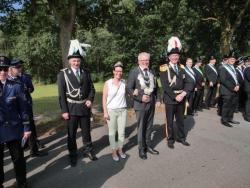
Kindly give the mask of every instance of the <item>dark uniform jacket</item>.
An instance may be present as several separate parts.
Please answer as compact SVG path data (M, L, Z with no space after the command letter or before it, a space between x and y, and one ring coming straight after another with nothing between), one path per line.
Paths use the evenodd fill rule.
M29 113L33 113L33 111L32 107L33 103L31 94L34 90L34 85L33 87L32 79L31 75L27 74L23 74L20 76L14 77L10 77L7 79L13 80L19 83L23 86L25 94L27 101L27 109Z
M187 79L187 84L190 86L188 86L190 89L190 91L194 91L196 83L196 77L195 73L193 74L189 69L188 70L186 66L185 68L185 75ZM191 76L192 74L193 76L194 77Z
M89 100L93 103L94 98L95 94L95 90L89 71L85 69L80 69L81 74L80 75L80 81L79 83L72 69L71 68L67 68L60 71L57 82L58 82L59 102L61 109L62 113L66 113L67 111L70 115L81 116L90 116L90 108L88 108L84 103L87 101L85 100ZM68 79L68 82L65 81L65 77L67 81ZM70 100L71 102L68 101Z
M217 75L216 72L208 65L206 65L204 69L204 73L206 78L207 83L209 84L209 82L212 82L214 86L218 83L218 72L215 67L214 65L214 67L217 72Z
M220 91L221 95L234 95L238 93L234 91L234 89L237 85L234 79L231 74L230 74L226 68L227 65L226 65L220 69L220 85L221 83L220 87Z
M3 89L0 86L0 143L2 143L14 140L18 140L22 138L23 136L24 131L30 131L28 114L26 109L27 105L27 101L21 84L18 83L7 79Z
M204 83L204 79L203 74L202 74L195 68L193 68L193 70L195 73L196 82L195 89L196 87L199 91L200 90L204 88L204 86L202 86L203 81Z
M237 78L239 83L242 88L244 84L244 75L242 71L241 71L237 68L236 67Z
M249 66L245 68L244 73L244 79L245 77L244 82L244 91L248 93L250 93L250 66Z
M127 91L131 98L132 97L134 99L134 103L133 105L135 110L141 110L145 108L146 103L142 102L142 97L144 94L144 90L141 89L141 85L139 80L138 78L139 74L143 74L139 66L130 71L127 82ZM160 101L160 94L158 86L157 79L155 73L151 70L149 68L149 72L154 75L154 86L153 91L150 96L150 101L151 103L155 103L156 99L158 101ZM138 91L138 95L136 96L133 95L133 93L136 88Z
M160 66L160 74L161 84L163 88L163 99L165 103L170 104L178 104L178 103L175 99L178 94L177 95L176 91L184 90L183 91L187 92L187 95L191 90L192 92L192 83L190 83L190 80L185 76L185 72L184 69L179 66L178 67L178 73L176 73L170 65L165 64ZM174 83L170 86L171 79L172 81L175 75L176 77L176 82ZM169 79L170 76L170 81Z

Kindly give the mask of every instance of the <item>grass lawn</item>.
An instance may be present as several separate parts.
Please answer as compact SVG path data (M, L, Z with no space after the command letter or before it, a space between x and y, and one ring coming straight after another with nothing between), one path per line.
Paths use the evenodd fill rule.
M58 89L56 84L53 84L49 85L35 85L35 90L32 94L33 100L33 109L36 121L38 134L40 135L46 133L56 132L60 130L64 127L64 121L61 120L60 115L60 109L58 99ZM98 83L95 83L96 95L95 94L94 106L99 105L101 105L102 92L103 84L102 82Z
M33 100L33 106L34 114L37 115L43 115L41 114L47 115L51 115L60 113L60 110L58 100L58 95L57 86L56 84L53 84L49 85L35 85L35 90L32 94ZM95 98L94 105L101 104L101 102L103 83L101 82L99 83L95 83L96 94Z

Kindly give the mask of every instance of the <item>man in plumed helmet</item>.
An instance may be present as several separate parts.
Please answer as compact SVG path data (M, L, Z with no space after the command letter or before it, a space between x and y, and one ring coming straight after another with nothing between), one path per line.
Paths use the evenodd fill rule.
M184 131L184 115L185 97L192 89L191 85L185 75L185 71L179 64L181 45L179 38L175 37L171 37L168 42L167 54L169 60L169 64L164 64L160 66L160 76L161 82L163 89L163 100L165 104L166 115L167 121L167 143L169 148L173 149L174 147L175 140L182 143L183 145L187 146L191 145L186 141L186 135ZM174 138L174 127L173 125L174 117L176 118L177 132L177 139Z
M3 187L4 177L3 160L4 162L4 145L6 145L10 152L11 158L14 164L14 168L18 187L27 187L26 178L26 163L24 158L23 147L26 141L29 137L31 135L29 122L28 113L26 109L27 105L27 101L22 85L14 81L7 79L8 71L10 64L10 60L4 56L0 56L0 187Z
M220 79L220 92L222 99L222 107L221 118L221 122L224 126L231 127L233 126L229 123L235 124L239 124L239 122L233 120L233 115L238 102L238 94L240 87L239 82L237 78L237 74L235 68L234 69L234 64L236 60L236 55L234 51L230 51L228 55L228 63L221 68L219 77Z
M92 160L97 160L97 159L93 151L92 141L90 131L90 124L91 108L94 98L95 94L95 90L90 74L88 70L80 67L84 57L86 55L85 51L90 45L86 44L82 44L77 40L71 40L68 57L70 67L68 68L62 69L58 75L58 80L59 102L61 109L63 118L67 124L68 133L67 144L69 152L69 158L71 166L76 166L77 160L77 153L76 134L79 124L81 129L83 145L83 150L84 156L88 157Z
M246 121L250 122L250 56L249 56L244 59L245 61L245 66L246 68L244 70L244 90L246 93L247 97L245 105L245 110L244 117Z

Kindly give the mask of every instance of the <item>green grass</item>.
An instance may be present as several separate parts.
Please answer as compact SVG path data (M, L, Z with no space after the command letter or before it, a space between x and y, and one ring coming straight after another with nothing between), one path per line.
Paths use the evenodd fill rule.
M56 84L53 84L49 85L35 85L35 90L32 94L33 100L33 107L34 113L35 115L39 115L52 116L57 115L61 112L60 111L58 100L58 93L57 89L58 89ZM99 83L95 83L96 94L95 98L94 105L101 104L101 102L103 83L101 82Z

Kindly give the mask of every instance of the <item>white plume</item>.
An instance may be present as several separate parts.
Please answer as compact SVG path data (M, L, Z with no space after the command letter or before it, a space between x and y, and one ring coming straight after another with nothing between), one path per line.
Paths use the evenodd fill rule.
M91 46L91 45L83 43L81 43L76 39L74 40L70 40L70 46L68 56L72 55L78 51L79 51L80 55L83 57L87 56L86 55L86 48L92 47Z
M169 53L172 49L177 48L179 49L179 52L181 50L182 46L180 41L178 37L172 36L168 41L168 46L167 50Z

